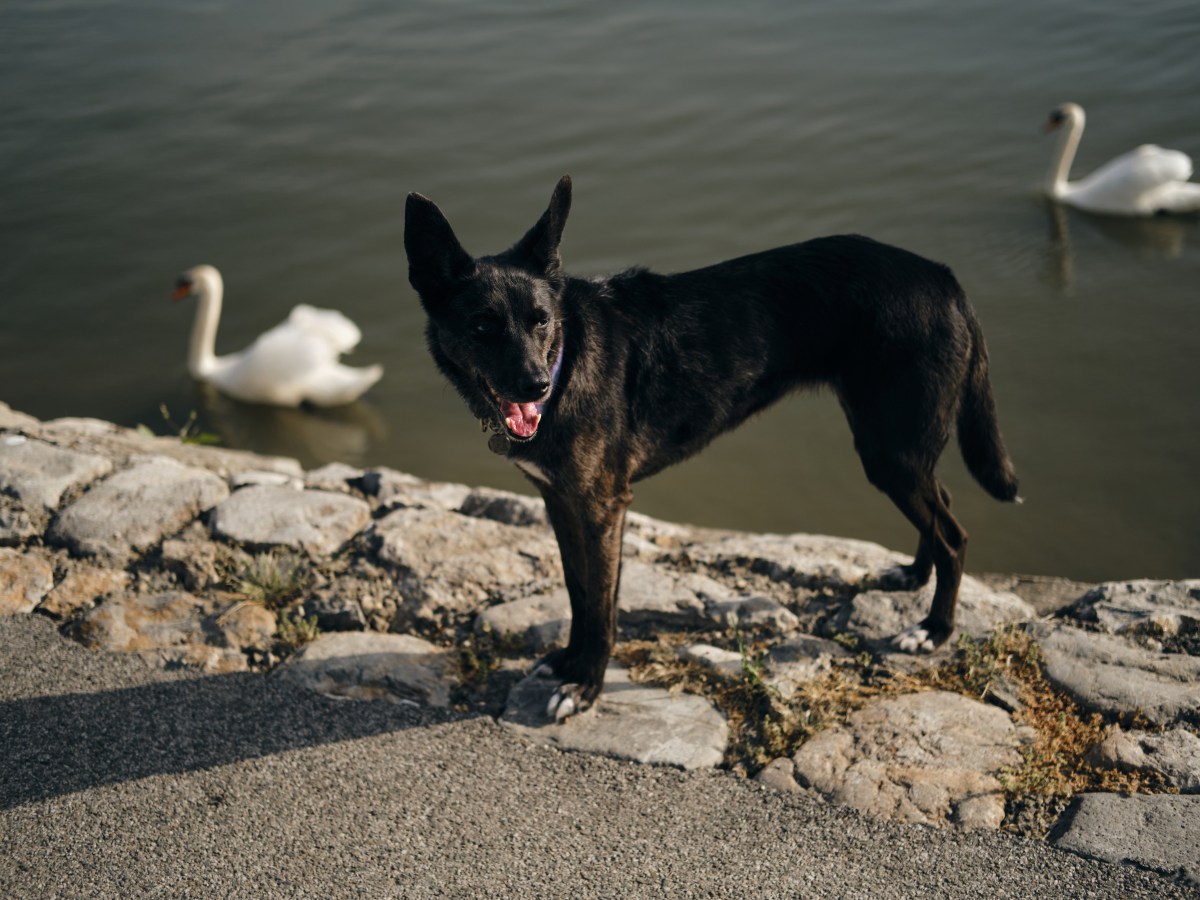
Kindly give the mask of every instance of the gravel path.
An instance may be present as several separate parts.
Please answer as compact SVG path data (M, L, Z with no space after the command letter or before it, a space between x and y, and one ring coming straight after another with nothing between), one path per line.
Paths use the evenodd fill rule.
M406 705L327 700L262 675L201 676L155 670L133 657L91 652L61 638L41 616L0 618L0 896L9 897L637 897L1180 897L1186 894L1153 875L1087 860L1002 834L943 831L876 821L716 772L688 773L536 747L485 718L455 719Z

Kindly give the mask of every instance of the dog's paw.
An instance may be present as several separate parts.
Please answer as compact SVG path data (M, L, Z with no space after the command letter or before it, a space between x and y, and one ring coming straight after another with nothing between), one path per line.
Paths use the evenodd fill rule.
M892 643L895 648L902 652L916 655L932 653L935 648L929 632L923 625L919 624L910 627L893 638Z
M534 666L530 675L538 679L561 682L550 696L545 708L545 716L552 721L559 722L590 709L601 692L603 681L603 669L598 677L576 657L571 656L562 649L552 652Z
M926 619L906 629L892 639L891 644L895 650L912 655L931 654L949 639L952 630L934 628Z
M560 722L581 711L578 697L582 687L577 684L563 684L558 687L550 697L545 710L547 718L556 722Z

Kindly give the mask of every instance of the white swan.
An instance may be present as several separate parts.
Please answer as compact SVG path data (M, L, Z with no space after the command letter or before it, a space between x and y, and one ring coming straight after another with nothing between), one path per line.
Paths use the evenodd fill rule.
M1051 198L1087 211L1114 215L1145 216L1165 212L1183 212L1200 211L1200 184L1189 182L1193 169L1191 159L1184 153L1148 144L1140 146L1110 161L1083 179L1071 183L1067 179L1085 124L1085 113L1079 105L1066 102L1052 111L1045 126L1047 132L1062 128L1045 188Z
M212 384L220 391L241 401L291 407L307 403L317 406L333 406L351 403L379 380L383 371L379 364L358 369L340 364L338 356L356 347L362 336L357 326L339 312L299 304L291 312L288 319L259 336L254 343L241 352L218 357L215 353L215 341L223 298L223 279L213 266L201 265L184 272L177 280L172 299L181 300L194 295L199 301L189 344L188 369L192 377Z

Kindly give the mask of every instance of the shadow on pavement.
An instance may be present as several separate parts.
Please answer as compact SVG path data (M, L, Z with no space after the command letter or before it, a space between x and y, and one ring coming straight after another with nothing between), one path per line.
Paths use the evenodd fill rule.
M178 680L90 693L73 693L0 702L0 810L87 789L161 774L193 771L291 750L382 734L451 718L428 708L382 701L339 701L322 697L275 678L252 672Z

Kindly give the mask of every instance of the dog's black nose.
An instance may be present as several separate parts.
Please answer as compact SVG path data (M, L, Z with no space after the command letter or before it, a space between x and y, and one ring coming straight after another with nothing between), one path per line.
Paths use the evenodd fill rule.
M543 376L530 379L525 383L524 388L526 395L531 396L540 397L544 395L550 387L550 381Z

